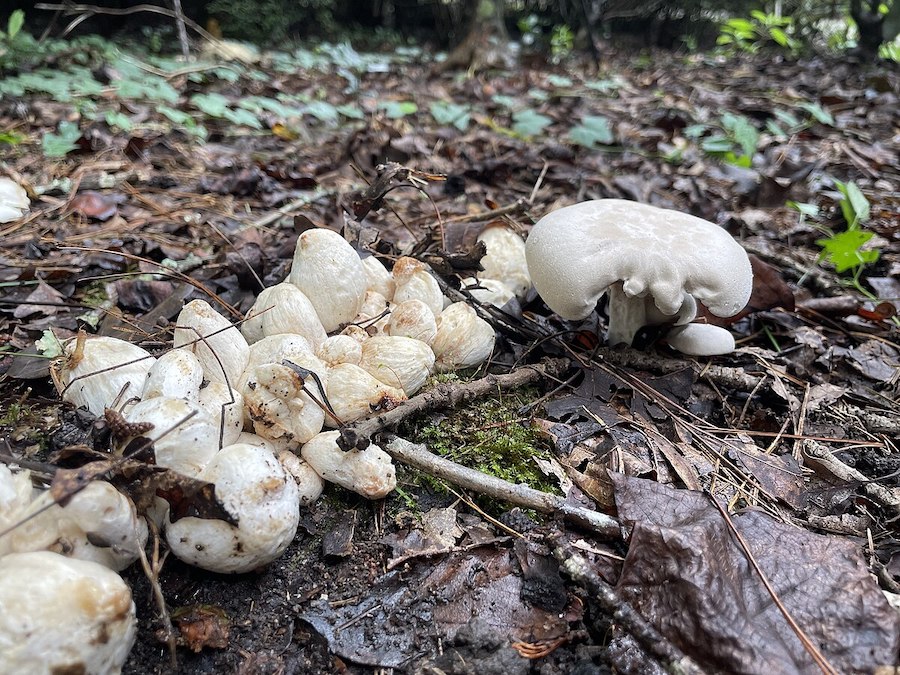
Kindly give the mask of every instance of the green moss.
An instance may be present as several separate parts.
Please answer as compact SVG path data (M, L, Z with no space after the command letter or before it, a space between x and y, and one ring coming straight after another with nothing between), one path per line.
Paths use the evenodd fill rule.
M431 422L426 421L401 429L401 435L414 441L426 444L431 451L453 461L514 483L524 483L536 489L559 494L558 487L542 473L534 458L548 459L548 451L542 447L528 419L518 416L518 410L538 395L534 389L524 389L513 393L499 393L494 397L474 402L468 406L451 412L448 416ZM443 484L430 478L429 484L443 491Z
M109 298L106 289L106 282L97 280L91 283L84 288L80 302L88 307L101 307Z

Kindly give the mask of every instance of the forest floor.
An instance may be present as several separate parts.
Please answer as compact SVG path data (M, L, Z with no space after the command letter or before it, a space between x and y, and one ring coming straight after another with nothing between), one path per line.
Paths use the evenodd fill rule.
M378 252L388 262L410 252L431 262L452 289L460 273L439 254L468 253L483 226L500 219L524 233L548 211L585 199L622 198L689 212L725 226L758 260L752 302L741 318L727 322L739 349L713 359L681 357L649 330L634 349L608 349L594 334L604 315L580 326L561 322L534 296L504 312L482 310L499 332L492 361L458 382L517 370L547 357L568 358L566 370L525 389L406 421L402 435L453 456L617 517L622 536L610 536L461 490L401 465L398 491L375 503L333 486L303 514L298 536L282 558L257 573L225 578L168 559L158 581L183 638L199 651L178 647L178 673L314 673L318 672L535 673L655 672L687 656L706 672L870 672L900 663L900 452L900 359L896 311L900 290L900 78L894 66L823 59L745 58L667 53L606 54L602 64L527 62L510 72L444 73L416 49L369 57L345 47L264 55L260 61L189 65L161 57L125 53L97 43L63 48L0 82L1 171L29 189L30 214L0 226L0 431L7 456L44 460L61 446L90 442L90 421L59 404L44 359L22 357L49 328L62 340L81 328L138 342L158 355L171 345L171 323L187 298L214 298L244 313L260 289L284 279L298 234L311 223L340 231L359 248ZM171 667L149 581L135 565L126 574L138 606L139 634L125 673L163 673Z

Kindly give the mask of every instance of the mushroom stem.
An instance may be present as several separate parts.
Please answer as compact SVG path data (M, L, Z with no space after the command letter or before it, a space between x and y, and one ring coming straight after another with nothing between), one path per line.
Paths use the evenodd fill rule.
M647 312L645 299L641 297L631 297L625 293L622 282L618 281L608 287L608 310L609 318L607 338L610 348L619 344L631 345L636 332L645 325Z

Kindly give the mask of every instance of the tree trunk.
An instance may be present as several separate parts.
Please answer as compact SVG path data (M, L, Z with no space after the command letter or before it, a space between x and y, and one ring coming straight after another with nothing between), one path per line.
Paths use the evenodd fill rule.
M465 69L470 73L490 67L507 68L512 66L508 47L509 37L504 24L502 0L476 0L472 8L472 21L465 37L451 52L445 61L438 66L438 72L454 69Z
M885 17L878 12L878 0L869 3L869 7L865 8L862 5L862 0L851 0L851 16L857 25L859 36L857 51L860 55L870 59L877 56L879 48L883 41L883 28Z

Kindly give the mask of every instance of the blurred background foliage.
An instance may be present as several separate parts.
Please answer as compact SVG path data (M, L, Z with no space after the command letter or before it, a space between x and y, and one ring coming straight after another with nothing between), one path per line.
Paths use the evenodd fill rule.
M519 40L527 50L549 54L589 48L591 44L608 43L695 51L716 47L737 51L781 50L792 53L855 51L873 56L894 40L900 30L900 0L771 0L764 2L737 0L328 0L180 0L186 16L223 37L253 42L264 48L275 47L289 39L349 40L367 49L389 49L413 41L441 48L453 47L466 37L481 4L488 2L495 6L511 38ZM133 33L138 26L150 40L174 41L173 21L163 16L145 13L115 16L98 13L80 24L73 34L97 33L110 38L123 31ZM32 0L7 0L3 3L8 10L24 9L29 32L36 36L49 26L58 32L70 20L51 11L36 11ZM94 0L94 4L107 9L121 10L146 4L147 0ZM171 8L171 0L156 0L155 4Z

